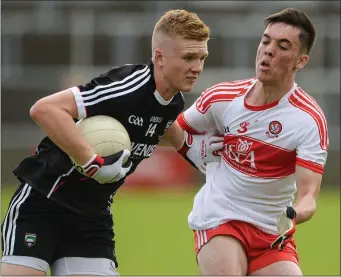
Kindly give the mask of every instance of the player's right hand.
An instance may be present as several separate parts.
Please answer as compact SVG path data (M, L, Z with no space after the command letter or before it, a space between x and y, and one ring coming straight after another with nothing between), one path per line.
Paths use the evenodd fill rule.
M199 169L202 173L206 174L206 168L207 162L219 162L221 159L220 152L223 148L223 140L224 140L222 135L216 135L212 133L209 133L201 135L193 135L185 132L185 138L183 147L177 151L184 156L195 165L195 167Z
M94 154L93 156L85 165L81 166L84 174L96 180L102 184L116 182L125 177L129 171L133 163L129 160L123 165L124 161L130 156L130 150L123 150L113 155L102 157L98 156L100 155Z

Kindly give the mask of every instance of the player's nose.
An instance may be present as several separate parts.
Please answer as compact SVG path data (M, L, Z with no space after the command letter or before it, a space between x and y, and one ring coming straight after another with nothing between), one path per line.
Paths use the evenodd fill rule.
M270 44L266 47L265 52L265 54L271 57L273 57L274 53L274 50L272 45Z
M192 67L192 71L197 73L201 73L203 69L203 65L204 65L202 61L200 60L196 60L193 65Z

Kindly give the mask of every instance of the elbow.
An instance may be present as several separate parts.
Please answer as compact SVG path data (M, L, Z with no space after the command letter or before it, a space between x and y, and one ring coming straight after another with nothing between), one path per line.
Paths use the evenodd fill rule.
M310 218L312 218L316 211L316 207L317 209L316 205L316 201L315 198L313 202L312 200L310 215Z
M311 219L315 213L316 211L316 201L314 197L304 197L306 198L302 198L300 201L296 202L295 209L297 214L296 219L296 223L299 224L307 221Z
M29 112L30 116L34 121L38 122L41 117L48 111L48 106L46 102L42 99L40 99L31 107Z
M309 211L307 211L306 218L303 220L298 222L298 224L302 222L308 221L311 220L315 213L316 209L312 209Z
M316 211L316 200L313 198L310 203L310 205L307 205L307 220L310 220L314 215Z
M31 107L29 112L30 116L33 120L37 120L36 119L38 116L38 112L39 114L38 110L38 106L37 103L39 102L36 103Z
M308 206L309 212L311 216L309 217L311 217L315 214L316 210L316 200L314 196L311 196L310 204Z

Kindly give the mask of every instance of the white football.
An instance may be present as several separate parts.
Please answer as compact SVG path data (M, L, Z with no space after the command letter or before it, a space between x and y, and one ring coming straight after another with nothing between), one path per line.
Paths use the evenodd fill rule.
M111 155L125 149L131 151L131 143L129 135L127 131L123 125L117 120L109 116L99 115L82 119L76 123L77 126L81 134L92 147L95 153L103 157Z

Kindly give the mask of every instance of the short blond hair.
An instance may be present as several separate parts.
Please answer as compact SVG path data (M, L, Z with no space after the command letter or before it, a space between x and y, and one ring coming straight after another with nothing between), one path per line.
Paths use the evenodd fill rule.
M180 37L184 39L191 39L201 41L209 40L210 36L210 29L199 17L196 13L190 12L183 10L178 9L176 10L170 10L165 13L156 24L154 29L154 33L158 31L173 37Z

